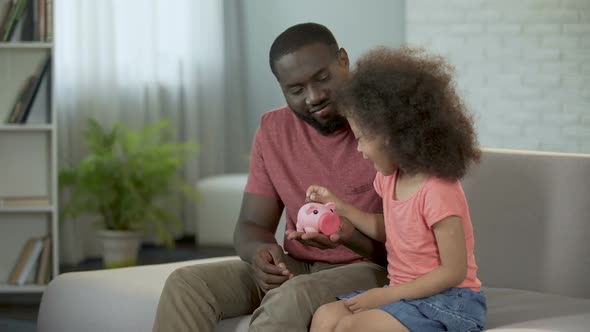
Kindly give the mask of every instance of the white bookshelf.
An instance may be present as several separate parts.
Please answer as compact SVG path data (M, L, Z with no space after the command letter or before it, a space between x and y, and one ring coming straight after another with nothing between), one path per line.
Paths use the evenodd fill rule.
M0 294L39 293L43 292L47 286L33 283L35 272L24 286L11 285L7 283L8 278L17 262L23 247L29 238L51 236L51 256L50 279L54 278L59 272L59 265L57 167L57 134L54 89L54 66L52 62L50 72L37 95L28 121L24 124L5 124L6 118L14 106L23 84L29 76L35 73L49 53L53 61L53 43L36 41L14 42L0 42L0 199L6 198L42 196L49 198L49 204L45 206L8 206L0 204ZM12 0L0 0L0 10L5 3Z

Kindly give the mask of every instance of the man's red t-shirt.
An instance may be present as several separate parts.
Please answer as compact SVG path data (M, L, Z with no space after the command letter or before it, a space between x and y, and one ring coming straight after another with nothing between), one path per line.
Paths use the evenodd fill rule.
M313 184L324 186L342 199L365 211L377 213L382 211L382 200L372 187L376 172L371 162L363 159L361 154L356 150L357 144L352 132L348 127L328 136L321 135L318 131L300 119L286 106L267 113L262 116L261 124L256 133L252 149L249 176L244 192L276 198L284 203L286 210L286 228L295 231L296 216L300 207L305 204L305 194L308 187ZM284 248L292 257L302 260L319 261L333 263L345 263L361 260L360 256L344 246L340 246L334 249L323 250L304 245L297 241L285 239Z

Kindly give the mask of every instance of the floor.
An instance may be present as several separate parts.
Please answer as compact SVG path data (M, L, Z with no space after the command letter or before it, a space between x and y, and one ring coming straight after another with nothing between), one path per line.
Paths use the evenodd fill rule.
M36 329L36 321L41 295L39 294L24 294L12 295L0 294L0 332L34 332ZM195 247L193 238L184 238L177 241L175 249L169 250L162 247L151 245L144 245L140 250L138 261L138 265L154 264L212 257L235 255L235 250L231 247ZM79 265L71 266L64 265L59 267L61 273L102 269L102 262L100 258L86 260Z

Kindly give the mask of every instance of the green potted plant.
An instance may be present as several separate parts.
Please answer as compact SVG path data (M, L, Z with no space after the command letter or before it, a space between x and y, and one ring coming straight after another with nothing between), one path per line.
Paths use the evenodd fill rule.
M118 123L107 131L93 119L88 119L88 125L83 136L85 144L89 151L88 155L76 165L61 170L59 176L60 191L66 191L61 212L62 220L87 215L99 218L98 222L102 227L98 234L103 244L103 261L106 268L136 265L141 231L154 232L161 241L169 247L173 246L173 231L182 224L177 214L181 197L196 198L195 193L187 183L179 177L179 172L187 158L196 151L196 144L170 142L171 132L169 123L165 121L155 123L142 130L133 130Z

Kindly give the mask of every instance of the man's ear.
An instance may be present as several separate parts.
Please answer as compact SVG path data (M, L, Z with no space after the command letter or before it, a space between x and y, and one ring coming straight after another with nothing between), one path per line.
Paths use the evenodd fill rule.
M338 52L338 61L340 64L341 65L347 68L349 68L349 58L347 53L345 49L344 48L340 48Z

